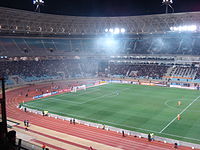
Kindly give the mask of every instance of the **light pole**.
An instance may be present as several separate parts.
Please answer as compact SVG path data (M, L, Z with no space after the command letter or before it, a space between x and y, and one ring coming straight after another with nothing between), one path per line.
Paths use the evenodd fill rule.
M162 5L165 5L166 7L166 12L165 10L166 15L168 12L168 8L169 6L172 10L173 13L174 11L174 10L172 6L170 6L174 3L173 2L172 0L163 0Z
M42 0L33 0L33 4L37 6L36 7L35 11L40 13L40 6L44 4L44 1Z

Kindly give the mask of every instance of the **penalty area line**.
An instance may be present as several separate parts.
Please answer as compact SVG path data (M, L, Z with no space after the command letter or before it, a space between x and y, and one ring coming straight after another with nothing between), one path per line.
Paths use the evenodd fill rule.
M188 105L179 113L180 115L184 113L192 104L200 98L200 96L199 96L195 99ZM175 118L173 118L162 130L161 129L159 133L161 133L173 123L177 118L176 116Z

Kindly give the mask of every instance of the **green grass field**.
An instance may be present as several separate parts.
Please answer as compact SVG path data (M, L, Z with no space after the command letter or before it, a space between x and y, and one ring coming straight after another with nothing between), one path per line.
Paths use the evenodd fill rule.
M150 86L119 84L108 84L104 85L86 89L86 91L82 90L75 93L66 93L41 99L35 100L25 103L25 106L31 108L39 110L48 110L49 112L64 116L72 117L83 120L105 124L121 128L145 133L154 132L155 135L176 139L200 144L200 91L173 88ZM181 120L178 121L176 117L181 112ZM182 103L180 107L176 104L180 99Z

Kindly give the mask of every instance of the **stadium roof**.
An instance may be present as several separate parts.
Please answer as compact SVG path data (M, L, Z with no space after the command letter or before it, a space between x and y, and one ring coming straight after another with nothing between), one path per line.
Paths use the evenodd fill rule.
M45 5L41 7L41 12L43 12L53 14L63 15L86 16L129 16L142 15L155 14L164 13L165 11L165 7L161 6L163 0L61 0L57 1L51 0L44 0ZM176 12L180 12L199 11L200 1L198 0L173 0L172 8L173 7L175 11ZM32 11L35 9L33 5L32 0L1 0L0 2L0 6L19 9ZM168 12L171 12L170 8Z
M59 34L69 34L73 35L86 34L105 34L105 29L114 28L123 28L126 30L126 34L130 34L153 33L162 33L170 31L170 27L176 26L193 25L198 26L197 31L200 31L199 27L200 21L200 12L175 13L171 14L150 15L140 16L116 17L84 17L70 16L54 15L34 12L0 7L0 31L3 32L26 33Z

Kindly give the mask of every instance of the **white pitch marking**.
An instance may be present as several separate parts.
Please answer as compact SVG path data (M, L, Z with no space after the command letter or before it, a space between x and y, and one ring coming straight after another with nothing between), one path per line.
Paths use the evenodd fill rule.
M192 104L200 98L200 96L199 96L195 99L186 107L179 113L180 115L186 111ZM158 133L161 133L174 122L177 118L176 116L175 118L173 118L162 130Z

